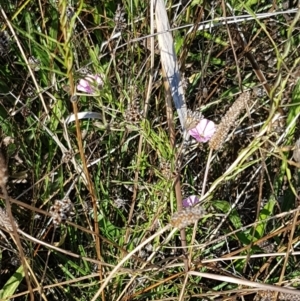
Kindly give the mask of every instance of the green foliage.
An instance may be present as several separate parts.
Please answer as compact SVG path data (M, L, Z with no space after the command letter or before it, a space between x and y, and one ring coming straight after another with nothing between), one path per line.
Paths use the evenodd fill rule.
M13 215L19 225L22 248L30 266L29 274L36 300L40 299L40 285L47 300L92 300L108 277L112 277L97 300L146 300L190 298L194 300L219 298L221 292L235 299L234 291L245 285L223 280L222 276L272 283L293 285L298 275L296 258L289 255L296 248L300 233L297 219L288 212L298 207L299 167L292 157L299 131L300 98L299 63L299 12L259 19L258 13L267 13L277 8L265 1L228 1L225 14L221 5L199 0L194 0L186 6L167 0L166 6L185 90L186 103L189 109L202 112L204 117L218 124L242 90L253 89L252 98L219 151L210 154L209 146L191 139L185 143L174 107L169 108L157 39L155 35L155 52L151 53L147 44L151 27L150 1L84 1L48 0L43 1L8 1L1 3L2 30L9 34L9 48L5 49L5 39L0 35L0 106L1 148L7 159L10 178L7 184ZM29 300L28 288L18 258L19 251L12 234L0 223L3 234L0 249L0 300ZM181 195L185 198L192 194L198 195L208 214L195 227L189 226L183 231L160 233L180 204ZM62 200L73 183L69 197L74 207L64 226L48 222L56 200ZM103 81L103 86L92 85L94 94L77 90L79 81L97 73ZM225 15L229 18L234 14L238 18L246 14L254 19L232 24L221 23ZM125 261L112 276L111 271L133 250L157 233L159 234ZM215 274L213 279L190 275L185 278L187 271ZM276 247L271 251L263 249L260 241L267 241ZM289 256L270 258L265 253L286 252ZM251 53L257 62L255 69L248 58ZM257 67L265 75L265 81L257 76ZM284 1L276 1L278 9L284 6ZM246 40L246 46L241 43L241 32ZM197 31L198 25L212 25ZM195 25L195 32L191 31L187 24ZM58 213L68 215L61 207ZM267 83L265 94L260 90ZM37 58L37 66L30 61ZM34 238L29 240L25 232Z
M0 291L0 299L1 297L4 301L5 298L8 298L14 294L22 281L24 277L24 273L23 266L20 266L9 279L3 286L1 290Z

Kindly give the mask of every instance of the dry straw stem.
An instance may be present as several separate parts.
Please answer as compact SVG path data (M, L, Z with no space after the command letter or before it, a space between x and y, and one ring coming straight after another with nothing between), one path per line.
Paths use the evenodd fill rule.
M172 36L170 32L170 26L168 21L168 17L165 5L163 0L155 0L155 13L156 27L158 34L158 40L161 58L161 62L170 86L171 93L175 106L177 110L182 129L184 129L185 120L187 113L185 97L183 87L176 55Z
M184 92L175 50L173 39L171 33L169 32L170 28L168 17L165 4L163 0L152 0L152 4L154 2L156 27L158 33L158 41L161 59L163 74L163 76L167 78L167 81L164 81L166 93L171 94L178 114L182 129L184 129L185 120L187 115L187 110ZM177 175L175 181L175 191L177 202L177 206L180 210L182 207L182 199L179 175ZM169 121L170 135L170 139L171 145L175 145L174 125ZM171 120L172 112L172 107L170 103L170 96L168 96L166 104L167 106L167 116L168 120ZM180 234L182 247L186 250L186 235L183 229ZM188 264L185 258L185 270L188 271Z
M210 148L214 150L218 150L221 147L225 140L231 127L234 123L237 118L245 107L250 98L250 92L248 91L243 93L238 97L238 98L233 104L222 119L220 124L219 124L215 133L209 143Z
M290 296L292 296L291 295L300 297L300 291L298 290L290 289L283 287L272 285L250 281L245 279L241 279L233 277L226 276L208 273L193 271L188 272L188 274L192 276L201 277L215 280L228 283L232 283L236 284L241 285L257 288L257 290L276 292L278 292L282 294L286 294ZM288 300L299 300L297 299L285 299Z
M79 14L82 9L83 4L83 0L79 1L78 4L79 4L75 13L72 17L70 21L68 21L66 11L67 8L66 1L60 0L58 4L59 9L60 13L60 23L63 36L64 40L63 47L63 52L64 63L69 84L70 90L70 96L72 104L75 120L76 132L78 147L82 164L83 172L86 178L87 182L87 187L89 191L93 207L94 221L94 229L95 233L94 238L95 242L95 246L98 262L99 260L98 269L100 282L103 278L101 260L102 262L101 250L101 246L99 233L99 229L97 217L97 208L96 201L95 188L90 175L87 165L84 151L83 146L80 124L78 117L78 109L77 102L72 100L75 95L74 79L73 74L73 66L74 58L72 48L71 39L73 35L74 31L74 25L75 20ZM105 296L103 292L102 296L102 300L105 301Z

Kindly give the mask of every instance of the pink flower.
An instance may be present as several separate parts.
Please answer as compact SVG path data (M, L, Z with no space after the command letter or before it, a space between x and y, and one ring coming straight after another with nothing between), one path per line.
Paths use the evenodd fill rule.
M103 87L103 81L100 75L95 74L97 75L88 74L84 79L80 79L79 83L77 86L77 90L80 91L84 92L88 94L95 94L95 92L99 89Z
M192 195L182 201L182 204L184 208L190 207L198 203L199 202L199 198L195 195Z
M216 129L214 122L204 118L200 120L200 121L194 129L189 130L189 134L198 141L203 143L209 141L212 137Z

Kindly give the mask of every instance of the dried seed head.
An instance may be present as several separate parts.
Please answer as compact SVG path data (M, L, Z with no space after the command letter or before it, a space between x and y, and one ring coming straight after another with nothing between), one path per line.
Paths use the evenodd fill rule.
M125 119L129 124L133 124L138 125L142 119L143 117L143 112L140 105L139 98L140 98L139 93L136 86L130 86L130 92L131 96L130 101L128 101L126 110L125 111Z
M300 163L300 138L296 141L295 146L295 148L293 152L293 157L296 162Z
M259 243L258 244L259 247L266 253L270 253L274 252L275 248L275 245L267 240L266 240L264 241L263 241Z
M21 112L22 116L25 118L29 117L31 115L31 111L30 108L25 105L25 106L22 107Z
M80 78L82 78L88 75L88 74L92 74L92 69L87 66L83 66L85 67L81 67L79 71L79 74L78 74Z
M187 109L187 113L184 125L185 130L188 131L196 127L203 118L202 114L200 112L189 110L191 109Z
M116 25L116 31L120 31L126 28L127 27L126 20L124 16L125 16L125 12L123 8L122 8L120 4L119 3L114 17L114 21Z
M5 147L8 147L9 145L14 143L14 138L10 136L7 136L3 138L2 142Z
M115 207L121 209L119 208L125 209L126 205L128 202L128 200L120 198L117 197L117 198L113 200L114 204Z
M255 295L254 301L273 301L276 294L276 292L267 290L268 291L259 291L256 296ZM277 300L282 301L300 301L300 296L290 293L279 293L278 298Z
M125 118L129 123L134 124L139 124L142 118L142 111L140 110L140 106L138 101L136 99L135 101L131 101L133 102L129 104L127 109L125 112Z
M50 213L53 219L53 222L55 226L57 226L62 223L65 223L68 219L69 221L74 214L75 214L73 210L74 210L74 208L73 204L69 198L66 198L62 200L57 200L55 201L53 206L50 207Z
M4 156L0 150L0 186L1 188L6 186L8 179L8 171L6 163Z
M0 31L0 56L4 56L5 55L9 52L10 44L10 39L8 34L7 31Z
M5 209L1 208L0 209L0 226L4 227L5 228L10 231L13 231L13 227L11 223L11 221ZM15 225L17 229L18 227L18 225L16 221L14 219L13 221Z
M267 93L263 86L257 86L259 87L254 87L253 89L253 93L256 98L261 98L267 95Z
M205 211L202 207L198 206L199 207L188 207L184 209L181 211L174 213L172 217L171 218L170 224L174 227L180 229L187 227L189 225L193 224L199 220L205 213Z
M74 8L71 6L67 6L66 13L67 19L70 21L72 17L73 17L75 12L74 13Z
M64 152L62 159L62 163L67 163L73 158L74 154L72 151L73 150Z
M160 169L161 172L163 176L167 179L171 178L173 176L172 173L171 169L171 165L170 161L165 160L167 159L161 158L160 161L159 165Z
M32 55L28 57L28 62L31 69L35 71L39 71L40 70L40 66L41 64L40 60Z
M219 124L215 133L211 139L209 143L210 148L216 150L218 150L224 142L232 125L233 125L235 121L245 107L250 98L250 92L248 91L243 93L242 93L238 98L233 104L222 119L220 124Z
M25 90L25 94L27 98L28 97L30 98L35 96L36 94L35 88L33 86L29 85Z

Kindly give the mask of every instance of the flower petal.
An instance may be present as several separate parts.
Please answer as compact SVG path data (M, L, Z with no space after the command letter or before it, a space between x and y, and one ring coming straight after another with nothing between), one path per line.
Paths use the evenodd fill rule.
M189 134L198 141L204 143L210 140L212 137L215 131L215 126L214 122L204 118L203 117L196 127L189 131Z
M190 207L198 203L199 202L199 198L195 195L192 195L182 201L183 207Z
M77 86L77 90L90 94L92 93L92 89L89 82L85 79L81 79L79 82L79 84Z
M101 76L97 74L95 75L91 74L87 74L85 78L84 79L80 79L79 83L77 86L77 90L80 91L84 92L88 94L94 94L97 90L98 89L102 88L104 84Z
M98 88L102 88L104 84L102 79L101 76L97 75L95 75L95 80L97 84Z

